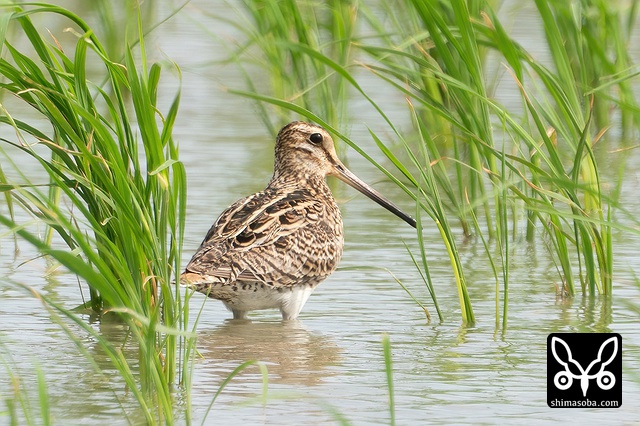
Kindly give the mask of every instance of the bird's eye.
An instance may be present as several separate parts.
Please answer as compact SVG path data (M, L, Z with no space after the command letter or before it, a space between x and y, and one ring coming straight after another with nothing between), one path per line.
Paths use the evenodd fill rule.
M314 133L309 136L309 141L316 145L321 144L323 140L323 136L319 133Z

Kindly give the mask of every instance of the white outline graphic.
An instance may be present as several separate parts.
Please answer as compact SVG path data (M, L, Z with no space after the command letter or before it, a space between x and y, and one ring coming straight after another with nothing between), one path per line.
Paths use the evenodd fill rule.
M618 343L617 336L612 337L603 342L599 349L597 358L589 364L587 368L583 369L579 362L573 359L571 350L564 340L554 336L551 342L551 347L553 355L558 363L564 366L565 370L557 373L554 378L554 385L561 390L565 390L571 387L573 383L573 379L580 379L580 383L584 398L586 395L590 379L595 379L599 388L603 390L609 390L615 385L616 379L612 372L605 371L605 367L613 361L618 351ZM614 344L613 353L609 359L605 362L602 361L602 356L605 348L611 341ZM556 344L562 344L568 355L568 359L566 362L561 360L556 350ZM582 374L577 375L572 373L569 368L569 362L577 367ZM588 374L597 363L602 363L598 372L594 374Z

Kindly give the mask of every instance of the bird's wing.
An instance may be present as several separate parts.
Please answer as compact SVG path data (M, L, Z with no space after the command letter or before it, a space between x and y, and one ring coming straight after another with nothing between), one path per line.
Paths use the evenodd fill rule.
M326 205L319 201L309 192L301 189L292 192L282 193L266 190L236 202L221 214L208 233L200 247L187 266L184 276L193 281L200 275L203 280L224 283L239 281L254 281L272 285L284 286L299 283L304 277L321 279L333 271L335 260L332 251L339 259L342 245L335 243L335 230L328 226L323 219L326 213ZM315 266L309 259L317 259Z

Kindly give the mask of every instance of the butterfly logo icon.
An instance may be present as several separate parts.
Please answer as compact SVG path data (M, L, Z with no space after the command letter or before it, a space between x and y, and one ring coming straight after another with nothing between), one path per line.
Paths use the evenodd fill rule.
M580 380L580 384L584 398L588 389L590 380L595 379L599 388L603 390L609 390L615 385L616 379L613 373L604 369L615 359L619 348L618 341L615 336L608 339L602 343L599 349L597 357L585 368L577 361L573 357L571 350L565 341L555 335L551 341L551 348L554 357L559 364L564 367L564 370L557 373L554 378L554 385L561 390L565 390L571 387L574 379ZM605 349L608 345L612 345L612 354L606 361L602 360ZM579 371L579 375L571 371L571 366L574 366L574 371ZM558 349L562 347L564 351Z

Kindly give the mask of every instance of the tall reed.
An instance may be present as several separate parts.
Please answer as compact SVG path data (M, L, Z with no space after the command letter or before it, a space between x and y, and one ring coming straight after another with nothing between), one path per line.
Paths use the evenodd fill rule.
M14 129L14 140L3 139L6 146L30 156L48 177L48 182L34 182L29 175L13 182L3 175L3 185L15 206L50 229L43 237L30 228L29 222L18 222L17 216L0 215L0 222L48 256L79 276L89 288L90 297L86 305L97 312L115 312L127 323L139 349L136 386L149 423L173 421L172 386L179 373L183 382L188 378L187 358L183 357L192 343L184 335L188 322L187 306L178 285L184 226L186 187L185 170L179 159L177 145L171 135L179 104L179 91L165 114L157 107L161 65L147 63L141 24L137 23L139 42L139 66L134 59L134 51L126 46L123 62L109 55L90 27L74 13L55 5L37 4L21 6L4 6L0 41L10 57L0 59L1 90L12 95L40 116L33 125L13 114L9 107L1 106L0 122ZM33 25L31 16L63 17L71 28L68 34L51 34ZM13 34L24 36L35 53L35 60L16 48L5 35L10 27ZM130 374L132 360L122 360L118 365L124 375ZM73 36L75 44L69 56L59 40L67 42ZM5 150L5 165L13 161ZM20 176L21 165L13 163L13 167ZM87 76L89 72L97 74L90 81Z

